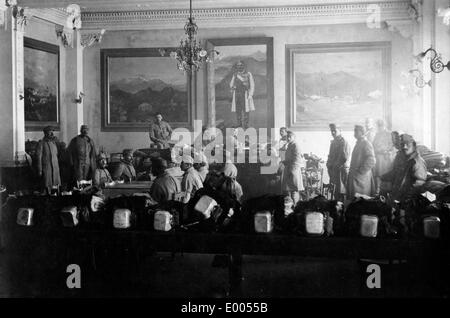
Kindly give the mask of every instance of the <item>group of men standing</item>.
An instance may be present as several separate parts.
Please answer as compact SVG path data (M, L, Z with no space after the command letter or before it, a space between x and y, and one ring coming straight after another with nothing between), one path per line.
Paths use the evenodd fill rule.
M93 178L96 167L97 154L94 142L88 135L89 130L87 125L82 125L80 129L80 134L72 139L66 151L67 156L62 159L67 159L70 169L71 180L67 180L69 184L78 181L85 180L89 180ZM41 180L43 188L50 194L52 188L61 186L61 174L59 160L60 156L59 152L61 151L58 145L59 141L53 133L54 129L50 126L43 128L44 138L39 141L36 152L36 158L37 160L36 167L38 175Z
M392 199L400 201L406 198L426 182L427 174L426 164L418 152L416 142L411 135L388 131L383 120L378 120L376 134L371 119L366 119L365 126L359 125L354 126L354 135L356 142L352 152L348 141L342 136L340 127L333 123L329 125L330 131L333 138L331 142L327 165L330 182L334 187L334 198L341 201L350 200L357 194L372 196L382 193L389 193Z

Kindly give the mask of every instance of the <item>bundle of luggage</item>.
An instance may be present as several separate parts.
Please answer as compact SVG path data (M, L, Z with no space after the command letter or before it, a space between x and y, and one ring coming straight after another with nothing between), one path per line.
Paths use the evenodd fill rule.
M7 211L16 213L4 213L6 223L17 223L21 226L34 226L45 229L61 227L77 228L114 229L120 230L133 229L168 232L174 230L197 232L246 233L275 233L294 234L304 236L345 236L349 237L388 238L424 237L433 239L450 237L450 186L446 186L435 193L415 193L402 202L391 202L382 196L373 198L365 197L357 197L344 209L342 202L327 199L320 195L308 201L300 201L295 207L291 198L280 195L266 195L246 200L242 205L228 192L207 185L196 192L187 205L177 201L169 201L163 204L158 204L147 194L143 194L106 199L93 194L75 194L68 196L22 196L8 200Z

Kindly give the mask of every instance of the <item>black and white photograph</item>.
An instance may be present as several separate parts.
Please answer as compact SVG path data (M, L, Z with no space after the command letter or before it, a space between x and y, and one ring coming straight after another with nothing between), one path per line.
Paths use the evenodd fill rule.
M450 295L450 0L106 0L7 0L0 2L0 298L9 299L145 299L151 307L160 305L174 313L278 313L280 306L299 310L299 300L449 299Z

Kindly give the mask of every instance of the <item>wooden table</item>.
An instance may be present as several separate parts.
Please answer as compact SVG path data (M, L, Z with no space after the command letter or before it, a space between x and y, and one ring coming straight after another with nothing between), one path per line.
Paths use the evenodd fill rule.
M130 183L115 183L114 185L110 186L106 186L103 190L104 195L107 197L114 197L122 195L131 195L135 193L142 192L148 192L150 189L152 182L150 181L133 181Z

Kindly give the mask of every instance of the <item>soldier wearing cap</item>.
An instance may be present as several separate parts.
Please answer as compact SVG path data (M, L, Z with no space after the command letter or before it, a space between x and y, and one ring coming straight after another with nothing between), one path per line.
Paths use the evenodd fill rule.
M401 138L401 147L403 154L404 152L405 160L404 169L401 170L401 173L397 179L397 182L393 184L392 193L393 199L401 201L405 199L412 194L426 182L427 174L427 170L426 163L417 151L417 146L415 141L411 135L403 134Z
M104 188L105 184L113 182L113 180L109 172L106 168L107 164L107 157L105 153L101 152L98 157L98 165L94 175L93 184L95 186L99 188Z
M43 129L44 134L44 138L40 140L38 144L36 153L37 161L37 167L38 175L42 180L42 186L46 189L47 193L51 192L52 187L59 186L61 185L59 166L58 159L58 155L57 138L53 134L53 127L48 126Z
M171 138L172 134L172 129L170 125L165 121L163 121L162 113L156 113L154 122L150 125L149 134L149 138L158 149L169 149L169 142Z
M72 139L68 147L69 156L71 165L74 173L74 177L76 181L85 180L92 180L96 167L96 162L97 154L94 142L88 135L89 130L87 125L82 125L80 128L80 134Z
M192 157L188 155L184 155L182 159L181 165L181 169L184 173L181 184L182 191L185 193L184 197L183 202L186 203L190 200L190 198L194 196L195 192L200 189L203 188L203 184L197 171L193 168L194 161Z
M375 186L372 171L375 165L375 153L372 145L365 136L366 132L364 127L360 125L356 125L354 129L354 136L357 140L352 153L347 186L347 198L351 200L355 195L357 193L370 196L375 193Z
M112 176L114 180L124 180L125 182L129 182L137 180L136 179L136 173L135 169L133 165L133 150L131 149L124 149L122 153L123 158L119 164L114 171Z
M287 144L285 156L283 162L284 168L282 173L281 184L281 189L284 195L290 196L295 204L300 200L300 194L299 192L304 190L303 182L301 172L301 164L302 156L300 148L298 144L295 140L295 134L291 131L287 131Z
M332 122L329 126L333 140L331 141L327 163L327 167L330 183L334 185L334 190L333 195L336 200L345 201L346 185L348 177L350 163L351 147L341 134L341 128Z
M167 161L161 158L153 158L152 163L152 174L156 176L156 178L153 182L150 189L150 194L153 199L160 203L166 202L174 199L175 194L181 192L181 185L180 181L172 176L166 171L168 167Z

